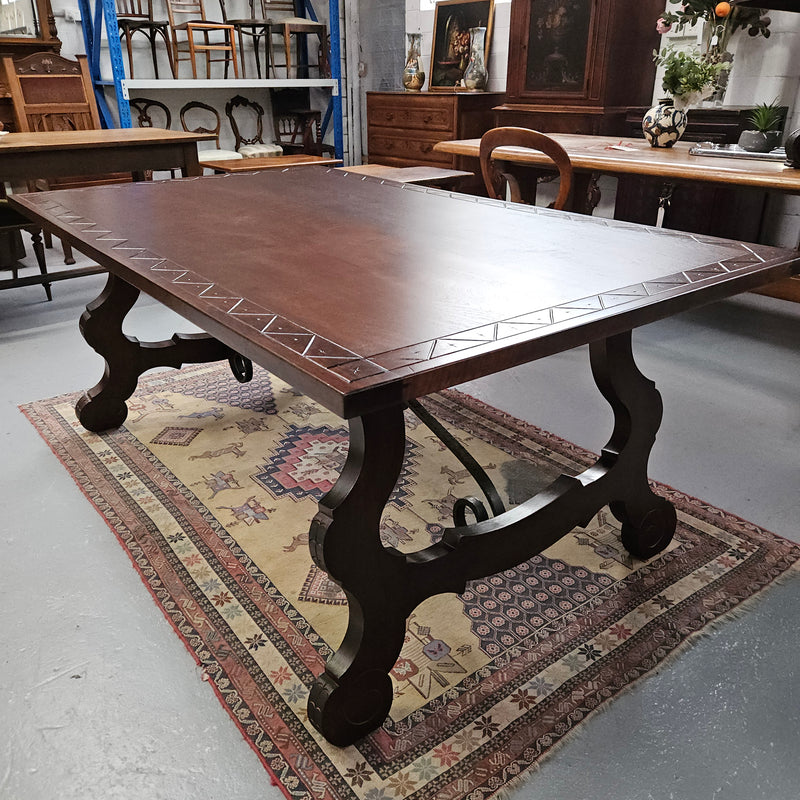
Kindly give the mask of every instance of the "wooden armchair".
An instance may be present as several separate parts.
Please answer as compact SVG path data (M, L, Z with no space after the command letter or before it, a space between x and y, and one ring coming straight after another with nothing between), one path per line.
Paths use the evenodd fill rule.
M285 78L292 77L292 58L291 53L292 35L295 39L297 56L296 77L308 77L309 70L307 40L309 35L316 35L319 42L319 52L317 66L320 77L327 77L330 73L328 53L327 25L309 19L302 15L304 6L302 0L260 0L264 17L270 21L269 54L273 77L277 77L276 66L283 66L286 70ZM273 40L276 35L281 37L283 45L284 63L276 65Z
M321 138L321 114L319 110L305 109L303 110L294 110L273 114L273 119L275 140L287 154L300 153L322 155L323 149Z
M287 88L272 92L272 114L274 130L274 141L282 147L285 153L290 154L304 153L312 155L335 154L334 147L323 144L321 111L311 108L308 88Z
M203 0L166 0L172 43L172 56L175 74L177 78L180 60L190 60L193 78L197 78L197 53L206 55L206 78L211 79L211 63L216 62L224 62L224 74L227 79L229 66L232 62L235 78L239 77L233 24L207 21ZM222 58L212 58L214 52L222 53ZM221 38L211 39L211 34L222 34ZM178 34L184 34L186 38L182 40Z
M261 105L240 95L236 95L227 102L225 108L225 113L229 120L235 139L235 150L245 158L271 157L282 155L283 151L280 145L263 142L263 119L264 111Z
M134 79L134 62L132 48L132 38L135 33L142 33L149 40L155 78L159 78L158 62L156 46L156 37L163 39L173 79L176 75L168 33L170 23L166 20L153 20L152 0L116 0L116 11L119 30L120 42L125 41L128 58L129 78Z
M480 151L480 167L489 197L506 200L506 187L508 187L509 199L513 202L524 202L518 182L512 174L501 171L492 155L498 147L511 146L533 149L544 153L552 159L558 171L560 181L559 192L551 207L561 210L571 208L573 169L568 154L557 142L543 134L527 128L509 127L500 127L488 131L481 136Z
M17 131L58 131L95 129L101 127L100 119L85 55L78 55L74 61L51 52L40 52L15 61L7 56L3 57L3 64L8 90L12 99L16 127Z

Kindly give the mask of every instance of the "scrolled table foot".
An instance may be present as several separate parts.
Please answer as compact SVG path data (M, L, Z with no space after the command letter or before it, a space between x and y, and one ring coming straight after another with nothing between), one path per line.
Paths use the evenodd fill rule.
M675 532L677 524L677 514L672 504L661 498L657 498L659 503L635 520L626 513L623 504L611 504L612 513L622 522L621 535L621 541L630 554L643 560L651 558L665 549L671 541Z
M308 702L309 719L316 729L332 744L342 747L352 744L380 726L388 715L392 704L393 694L391 680L387 674L379 670L369 670L340 684L328 673L323 673L312 686Z
M127 405L124 399L109 397L100 394L94 397L88 393L84 393L77 402L75 408L77 418L83 427L87 430L97 433L116 428L122 425L127 417L128 411Z

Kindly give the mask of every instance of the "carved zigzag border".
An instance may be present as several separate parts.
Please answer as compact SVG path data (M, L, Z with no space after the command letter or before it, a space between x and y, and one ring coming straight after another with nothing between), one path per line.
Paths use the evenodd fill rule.
M150 262L149 270L182 287L195 287L196 293L206 304L234 317L272 342L280 345L349 382L353 382L388 371L411 366L443 356L547 327L581 316L632 302L686 285L734 272L765 260L741 242L742 255L659 278L538 310L406 347L366 357L328 340L280 315L257 305L192 270L149 251L79 215L44 195L30 194L28 198L65 225L95 236L96 241L110 246L117 256L137 263ZM717 244L715 240L698 235L651 229L659 235L679 235L702 243Z

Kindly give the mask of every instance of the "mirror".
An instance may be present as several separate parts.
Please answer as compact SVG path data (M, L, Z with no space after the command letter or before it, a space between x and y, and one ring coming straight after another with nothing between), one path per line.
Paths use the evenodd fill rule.
M35 0L0 0L0 37L27 37L40 38L40 27Z

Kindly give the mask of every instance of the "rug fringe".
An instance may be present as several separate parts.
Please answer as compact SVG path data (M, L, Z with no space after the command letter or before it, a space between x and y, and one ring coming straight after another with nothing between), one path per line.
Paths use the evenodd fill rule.
M679 660L686 652L704 639L716 634L718 629L731 621L744 618L752 607L763 601L765 594L774 588L786 585L792 581L800 578L800 560L798 560L780 576L751 596L738 603L735 607L706 624L702 629L693 633L667 655L661 659L655 667L618 691L614 696L593 709L591 717L595 718L609 710L619 698L639 689L644 682ZM534 779L544 764L552 759L567 745L584 734L587 721L582 721L579 726L564 734L529 766L525 772L511 778L494 793L488 796L495 800L521 800L515 795L527 784Z

